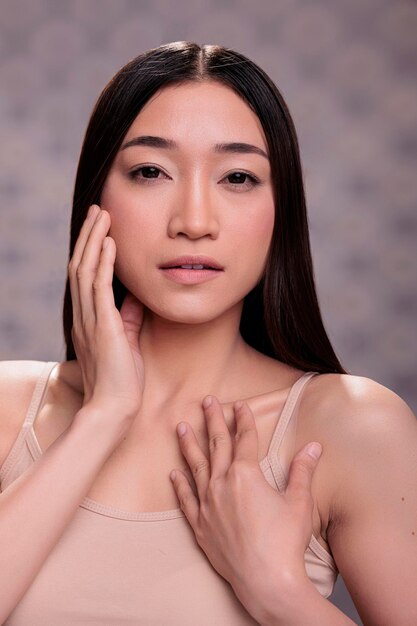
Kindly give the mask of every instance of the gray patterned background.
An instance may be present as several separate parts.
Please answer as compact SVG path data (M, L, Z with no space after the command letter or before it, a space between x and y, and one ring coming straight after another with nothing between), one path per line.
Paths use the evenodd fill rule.
M417 292L416 213L417 180L417 6L413 1L363 0L238 0L154 0L150 2L127 0L0 0L0 254L1 306L0 317L0 359L65 360L61 323L61 306L66 273L71 194L79 151L90 111L101 89L119 68L142 51L170 41L184 40L227 45L249 56L269 73L285 97L298 131L305 178L317 288L327 332L343 364L352 373L373 378L398 393L417 411ZM351 616L356 615L340 581L332 599Z

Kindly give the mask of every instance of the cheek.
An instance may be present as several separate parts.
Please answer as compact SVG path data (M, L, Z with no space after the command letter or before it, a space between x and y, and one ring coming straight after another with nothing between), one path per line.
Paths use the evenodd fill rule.
M118 242L122 245L129 243L137 248L144 242L149 241L149 238L155 237L160 230L161 220L155 219L155 215L162 215L162 211L155 201L151 201L145 197L138 200L138 195L122 185L118 185L114 183L103 191L101 203L101 207L109 212L111 219L111 224L109 232L109 236L113 237L117 246Z
M110 213L111 223L108 235L113 238L116 244L116 257L115 268L117 268L121 258L128 260L133 255L138 259L147 243L155 238L156 234L154 221L149 219L150 213L147 206L145 211L138 203L137 199L132 199L129 194L109 188L106 193L103 193L101 201L101 207Z
M113 220L109 235L114 239L116 246L115 273L123 282L126 277L126 272L136 274L140 268L145 266L149 250L146 243L153 240L152 234L146 230L146 225L137 220L122 219Z
M275 216L274 206L271 206L266 209L255 212L252 219L246 222L241 231L241 237L244 243L244 248L247 249L253 259L255 258L262 260L266 257L271 240L274 226Z
M273 207L269 212L263 215L260 219L256 220L253 226L253 231L255 235L260 240L269 242L271 238L273 231L275 216Z
M275 217L274 207L270 207L266 210L258 211L254 213L253 219L240 223L239 227L235 230L236 238L234 241L234 258L239 262L235 264L237 284L240 284L246 291L256 285L261 278L264 272L273 232Z

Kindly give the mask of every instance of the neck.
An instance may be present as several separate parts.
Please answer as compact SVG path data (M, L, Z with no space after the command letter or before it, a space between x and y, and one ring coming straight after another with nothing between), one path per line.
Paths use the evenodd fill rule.
M186 419L198 409L206 395L213 394L226 407L237 399L246 399L289 387L302 372L260 353L244 342L239 332L242 303L217 318L203 323L189 324L174 322L160 317L146 309L140 336L140 347L145 366L145 386L140 421L149 414L154 422L155 415L168 415L175 421ZM77 361L69 361L65 370L68 384L81 398L83 391L82 374Z
M204 323L186 324L164 319L146 310L140 337L140 346L145 366L145 384L144 403L154 406L167 406L171 404L187 404L191 402L201 402L204 396L211 393L223 397L229 395L242 379L243 371L248 365L251 349L243 340L239 332L242 302L230 309L220 316Z

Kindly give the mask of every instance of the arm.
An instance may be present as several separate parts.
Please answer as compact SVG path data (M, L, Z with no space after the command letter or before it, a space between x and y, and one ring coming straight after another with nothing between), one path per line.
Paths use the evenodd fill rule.
M79 504L88 491L100 469L123 435L122 423L115 420L113 431L107 422L105 429L99 426L104 417L84 406L76 415L71 426L60 435L41 457L0 495L0 552L1 556L0 579L0 624L12 612L36 576L44 562L74 515Z
M72 337L83 380L83 405L70 425L35 463L6 489L0 497L0 552L1 556L0 579L0 622L4 621L22 597L73 516L80 502L89 490L101 467L127 431L141 406L144 383L144 366L139 344L139 336L143 319L143 305L134 295L127 292L119 312L116 308L112 288L113 271L116 254L113 238L105 237L110 227L109 214L92 205L82 226L68 267L73 311ZM9 401L14 398L8 389L7 373L1 380L1 412L7 413Z
M417 603L414 595L417 585L417 421L407 404L392 391L368 379L366 396L353 407L353 426L346 435L345 445L339 446L341 461L335 483L334 510L334 523L329 526L328 538L336 562L363 622L367 626L412 626L417 624Z
M116 254L114 240L106 235L110 227L109 214L92 205L82 226L68 267L73 311L72 337L83 380L83 404L70 425L34 464L9 486L0 497L0 552L1 556L0 579L0 622L7 617L22 597L73 516L80 502L89 490L103 464L120 442L140 409L144 385L144 365L139 344L139 337L143 319L143 304L131 293L127 292L119 312L115 306L112 288L113 271ZM8 408L8 400L15 401L8 388L9 377L5 374L1 379L0 403L5 415Z

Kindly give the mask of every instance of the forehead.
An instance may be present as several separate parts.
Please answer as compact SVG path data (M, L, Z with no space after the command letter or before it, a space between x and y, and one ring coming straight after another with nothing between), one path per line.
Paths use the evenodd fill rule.
M180 145L191 139L213 143L217 141L238 141L255 143L266 150L267 144L261 124L257 116L243 99L229 87L214 81L205 81L201 82L188 82L164 87L155 93L142 109L132 124L126 136L126 141L140 134L159 135L176 140Z

